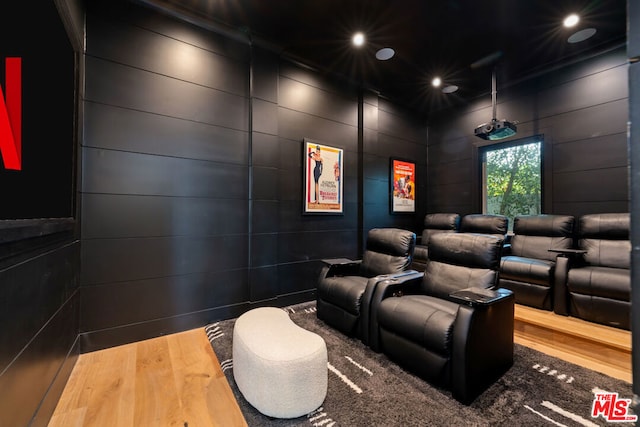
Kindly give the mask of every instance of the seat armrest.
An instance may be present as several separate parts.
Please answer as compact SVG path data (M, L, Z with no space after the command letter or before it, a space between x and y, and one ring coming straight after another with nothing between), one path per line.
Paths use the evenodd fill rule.
M366 287L361 300L360 325L360 339L365 345L369 345L371 315L371 301L375 294L380 283L389 282L396 282L418 276L422 277L422 273L412 270L406 270L400 272L375 276L368 279Z
M559 255L556 259L554 275L553 292L553 310L556 314L568 316L569 314L569 293L567 285L569 267L576 258L572 255L567 256L563 255Z
M384 280L390 280L396 283L406 283L406 281L419 277L422 278L424 273L413 270L405 270L405 271L394 273L375 276L379 279Z
M449 294L449 297L452 301L471 306L488 306L496 303L501 300L509 297L513 292L510 290L502 288L495 289L490 289L474 287L470 287L453 292Z
M419 292L424 273L413 270L406 270L406 271L389 275L384 275L384 280L378 282L374 288L371 288L371 295L367 298L363 297L363 311L369 313L367 318L364 323L363 328L368 328L363 335L367 337L363 342L375 351L380 352L379 341L379 328L377 318L377 314L379 306L382 300L388 297L401 296L405 294L414 294Z
M457 314L452 335L451 386L453 396L459 401L469 403L491 384L513 364L514 341L514 313L515 297L512 291L504 289L498 289L501 297L489 305L473 306L461 304Z
M548 251L557 254L555 265L553 289L553 309L554 313L565 316L569 315L569 292L567 287L568 271L573 266L584 263L584 255L588 252L583 249L564 248L566 249L549 249Z
M582 249L574 249L569 248L565 249L548 249L549 252L557 253L559 257L560 256L570 258L577 258L587 253L587 251Z
M504 244L509 246L511 245L511 241L513 237L514 233L512 232L507 232L507 234L505 234Z
M345 258L333 258L329 259L324 259L320 260L325 264L324 270L326 270L321 277L344 276L354 275L358 275L358 274L362 260L353 260Z
M322 259L321 261L326 264L329 265L343 265L357 263L361 262L358 260L353 260L346 258L332 258L328 259Z
M414 248L414 259L420 259L425 261L428 257L428 246L422 245L416 245Z
M511 243L504 243L502 248L501 255L502 256L508 256L512 254L512 248Z

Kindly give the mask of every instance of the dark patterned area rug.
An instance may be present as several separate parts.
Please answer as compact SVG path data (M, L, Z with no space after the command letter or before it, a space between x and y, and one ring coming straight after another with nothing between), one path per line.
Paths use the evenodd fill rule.
M634 416L623 399L633 399L631 384L546 355L537 351L515 344L514 366L469 406L463 405L453 399L450 392L435 387L406 371L391 361L383 354L375 353L358 340L346 337L317 318L314 301L284 308L296 324L323 337L328 348L328 392L323 405L315 411L305 416L293 419L274 419L261 414L248 403L239 391L233 378L232 341L234 319L208 325L205 329L224 372L249 426L319 426L326 427L349 426L562 426L593 426L614 425L610 420L619 418L615 425L636 425L635 421L624 421L627 415ZM603 395L596 417L591 417L596 394Z

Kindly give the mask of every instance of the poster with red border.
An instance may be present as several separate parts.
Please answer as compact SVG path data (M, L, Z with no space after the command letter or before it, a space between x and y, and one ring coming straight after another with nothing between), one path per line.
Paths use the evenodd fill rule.
M416 209L415 203L416 183L416 163L406 160L392 158L390 168L390 182L391 186L390 197L390 208L392 213L414 213Z

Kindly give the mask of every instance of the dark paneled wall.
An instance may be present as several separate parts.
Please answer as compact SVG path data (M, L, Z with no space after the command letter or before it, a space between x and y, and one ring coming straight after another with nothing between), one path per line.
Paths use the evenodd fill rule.
M127 2L97 1L88 5L84 137L82 145L82 304L81 323L83 352L200 326L212 320L233 317L256 305L281 305L313 299L322 257L359 257L359 238L374 226L415 226L419 215L391 217L388 206L388 155L416 159L423 174L426 142L426 121L370 94L366 108L367 126L376 133L364 146L366 184L360 178L361 159L362 99L358 87L284 60L272 51L242 41L240 36L231 38ZM304 137L344 149L344 215L302 215L302 161ZM358 202L364 190L369 205L364 222Z
M628 113L627 66L624 49L620 48L595 57L539 76L517 85L497 89L498 117L517 122L518 132L511 140L540 134L544 135L543 208L545 213L580 215L588 213L629 211L627 140L626 136ZM428 212L454 211L463 214L481 211L477 148L487 142L473 135L475 127L490 120L492 115L489 92L486 98L462 109L441 112L429 118L428 175Z
M0 260L0 345L0 426L27 426L39 409L44 419L44 426L53 411L79 351L76 341L78 333L79 305L78 292L79 242L73 240L71 231L29 240L29 245L13 244L17 246L13 256ZM34 425L43 425L42 420Z
M304 300L312 299L320 264L319 259L334 256L357 256L357 97L354 89L322 78L312 71L281 61L268 52L255 50L256 62L254 84L252 141L253 175L251 200L252 204L251 301L297 296ZM304 137L317 140L344 150L344 215L302 215L303 141Z
M82 183L82 255L81 262L83 351L100 348L195 327L212 318L233 314L225 307L247 301L248 232L249 74L249 48L244 44L217 36L127 3L99 1L90 3L87 13L86 80L84 138L82 145L83 176Z
M373 96L367 96L364 103L363 185L364 189L363 205L364 215L363 221L365 230L377 227L397 227L412 230L420 235L426 210L427 154L425 142L427 138L427 122L420 117L391 103L384 99ZM416 162L416 214L390 214L390 189L389 177L390 159L393 157L410 160Z

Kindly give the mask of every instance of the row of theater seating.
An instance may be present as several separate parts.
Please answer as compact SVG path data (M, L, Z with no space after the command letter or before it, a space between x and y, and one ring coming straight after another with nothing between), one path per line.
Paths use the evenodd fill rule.
M506 241L501 255L499 286L514 291L517 303L623 329L630 330L631 279L630 270L630 215L626 213L589 214L578 217L567 215L533 215L519 216L514 219L513 232L508 234L508 220L505 216L476 214L462 216L455 213L437 213L426 215L421 238L415 249L411 268L420 271L424 270L428 257L430 242L434 235L442 233L477 233L503 235Z
M409 269L416 245L416 234L406 230L388 228L370 230L362 260L326 259L317 284L317 317L347 335L358 338L373 350L384 353L392 360L433 384L447 388L457 400L467 405L513 365L514 299L513 291L498 288L498 273L504 236L468 233L436 234L429 241L429 256L423 273Z

